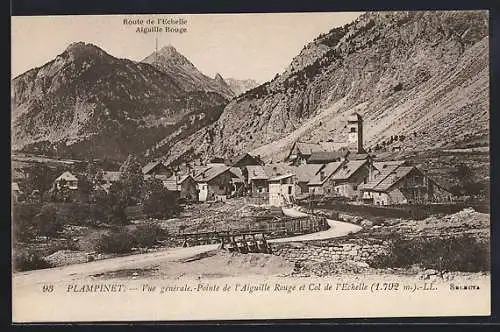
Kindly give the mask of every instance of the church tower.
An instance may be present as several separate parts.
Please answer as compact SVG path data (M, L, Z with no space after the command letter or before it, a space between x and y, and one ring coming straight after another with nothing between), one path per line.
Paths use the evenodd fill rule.
M362 122L363 122L362 118L358 113L354 113L348 117L347 125L348 133L348 140L347 145L349 150L353 153L364 153L363 144L363 127Z

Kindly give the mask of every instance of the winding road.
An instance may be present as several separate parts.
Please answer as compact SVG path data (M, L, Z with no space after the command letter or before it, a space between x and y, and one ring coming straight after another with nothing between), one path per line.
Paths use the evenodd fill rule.
M219 244L204 245L182 248L171 248L164 250L150 253L131 255L94 261L90 262L52 268L15 273L13 275L13 282L17 285L46 282L54 282L62 280L67 280L78 279L102 273L127 269L137 269L163 262L183 260L195 257L219 249Z
M361 230L363 227L349 223L328 219L327 218L327 222L330 228L324 231L317 232L308 234L291 237L274 239L268 240L269 243L279 243L290 242L307 241L322 240L344 236L350 233L355 233ZM286 216L295 217L300 217L307 216L307 214L299 211L294 208L283 208L283 212Z
M72 265L53 268L16 273L13 274L13 281L16 286L19 286L27 284L84 278L93 275L118 270L139 268L164 262L182 260L188 259L214 251L219 249L219 245L203 245L184 248L171 248L157 252L125 256ZM269 243L276 243L321 240L334 238L357 232L363 228L353 224L327 219L330 228L324 231L291 237L268 240ZM288 216L293 217L299 217L308 215L293 208L283 208L283 213Z

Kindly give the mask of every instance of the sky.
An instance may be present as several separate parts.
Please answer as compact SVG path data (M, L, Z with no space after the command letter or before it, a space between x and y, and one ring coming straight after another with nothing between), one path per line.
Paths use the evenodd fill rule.
M322 33L327 32L334 27L354 21L362 12L337 12L335 13L226 14L168 15L109 15L87 16L12 16L11 27L12 77L49 62L64 51L70 43L81 41L94 44L115 57L139 61L153 52L158 41L158 49L167 45L172 45L206 75L213 77L219 72L224 78L254 79L261 83L272 79L277 73L281 73L306 44ZM163 28L163 32L153 32L147 33L137 32L137 27ZM165 26L176 29L186 28L186 32L165 32ZM188 22L179 25L179 17ZM172 20L161 23L157 19ZM152 20L155 24L148 24L147 20Z

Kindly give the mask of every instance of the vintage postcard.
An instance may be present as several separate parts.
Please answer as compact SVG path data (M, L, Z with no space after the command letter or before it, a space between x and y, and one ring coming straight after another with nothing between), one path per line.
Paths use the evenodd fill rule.
M371 12L61 16L12 16L11 136L12 140L12 322L167 321L466 316L490 316L490 286L489 11L383 11Z

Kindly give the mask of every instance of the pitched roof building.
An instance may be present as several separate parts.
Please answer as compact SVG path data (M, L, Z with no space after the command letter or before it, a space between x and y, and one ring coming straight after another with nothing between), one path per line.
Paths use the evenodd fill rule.
M323 164L331 162L340 161L344 160L349 154L350 153L348 149L344 148L341 149L336 151L327 151L313 152L307 160L308 165L309 164Z
M437 201L450 201L453 195L446 190L415 167L406 165L404 162L384 162L382 163L375 163L379 171L370 181L365 184L360 185L359 188L362 193L362 197L365 202L380 205L408 204L409 203L425 203Z
M158 160L150 162L143 167L142 168L142 173L146 175L158 174L170 176L173 174L172 170L161 160Z
M239 155L234 157L229 160L229 164L234 167L243 167L251 165L263 165L263 163L259 156L253 156L248 153L243 153Z
M64 186L69 189L74 190L78 189L78 179L75 175L68 171L64 171L60 176L55 179L54 183L54 187L58 189L60 189Z

